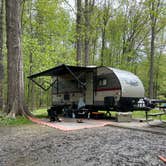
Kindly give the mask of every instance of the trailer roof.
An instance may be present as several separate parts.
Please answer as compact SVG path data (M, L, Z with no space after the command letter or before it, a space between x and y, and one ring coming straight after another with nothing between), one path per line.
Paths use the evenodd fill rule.
M93 66L86 67L78 66L72 66L63 64L58 66L57 66L53 68L43 71L39 73L34 74L28 77L30 79L42 76L53 76L65 74L69 72L84 71L92 71L97 67Z

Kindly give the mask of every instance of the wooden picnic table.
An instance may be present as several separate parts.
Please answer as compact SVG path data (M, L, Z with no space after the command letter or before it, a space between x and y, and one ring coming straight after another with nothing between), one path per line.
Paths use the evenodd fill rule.
M146 119L148 123L148 118L151 117L157 117L158 116L160 121L162 122L166 122L162 120L162 116L166 115L166 105L161 106L157 107L159 108L159 112L152 113L148 113L149 111L144 112L146 113Z

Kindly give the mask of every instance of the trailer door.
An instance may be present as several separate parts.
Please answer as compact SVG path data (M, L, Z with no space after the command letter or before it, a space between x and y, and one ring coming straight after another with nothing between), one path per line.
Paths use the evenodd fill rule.
M85 102L88 106L89 105L93 104L94 97L93 82L93 72L87 72L86 75L86 83L85 98Z

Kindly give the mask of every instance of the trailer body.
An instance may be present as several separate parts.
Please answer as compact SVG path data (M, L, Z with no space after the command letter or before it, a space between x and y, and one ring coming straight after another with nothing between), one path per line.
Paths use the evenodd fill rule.
M35 74L29 77L33 81L36 77L45 76L51 76L53 80L52 89L52 106L62 109L62 108L71 106L74 103L78 108L78 104L81 98L85 104L85 108L95 111L100 110L111 110L123 112L130 111L134 110L134 106L137 105L139 99L144 97L144 87L140 79L134 74L130 72L105 66L100 67L92 66L86 67L64 65L64 64L40 73Z

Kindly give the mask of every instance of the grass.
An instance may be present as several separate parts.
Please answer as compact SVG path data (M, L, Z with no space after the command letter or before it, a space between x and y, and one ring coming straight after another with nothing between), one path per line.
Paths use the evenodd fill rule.
M0 113L0 126L16 126L28 124L32 124L34 122L32 122L28 119L26 117L18 116L15 118L10 118L2 114L2 116ZM46 109L40 109L33 111L33 115L38 118L42 118L47 117L47 113Z
M145 111L133 111L132 114L132 118L135 119L145 119ZM152 110L148 113L157 113L162 111L156 110ZM115 117L117 112L111 112L111 116L114 117ZM166 115L162 115L162 120L165 120L166 122ZM155 116L157 117L153 117L153 119L159 119L159 116ZM98 111L101 112L106 113L106 111ZM152 118L151 116L150 118Z
M27 124L32 124L32 122L26 118L24 117L19 116L15 119L6 117L6 116L0 114L0 126L15 126ZM47 118L47 109L37 109L39 110L35 110L32 112L35 117L40 118ZM132 117L135 118L145 118L145 112L143 111L135 111L132 113ZM159 112L159 110L152 110L148 113L154 113ZM111 112L111 116L115 117L117 112ZM166 115L163 115L161 119L166 121ZM155 119L159 119L159 117L152 117ZM107 112L105 111L99 111L105 113Z
M48 116L47 113L47 109L39 109L37 110L36 110L32 112L35 117L40 118L46 118Z
M145 111L135 111L132 113L132 117L135 118L145 118ZM154 110L149 111L149 115L151 113L158 113L163 111L152 109ZM166 120L166 115L162 115L162 120ZM155 116L157 117L149 117L155 119L159 119L159 116Z
M4 116L0 116L0 126L15 126L27 124L32 124L32 122L28 119L24 117L18 116L18 117L14 119L15 118L10 118L3 115Z

